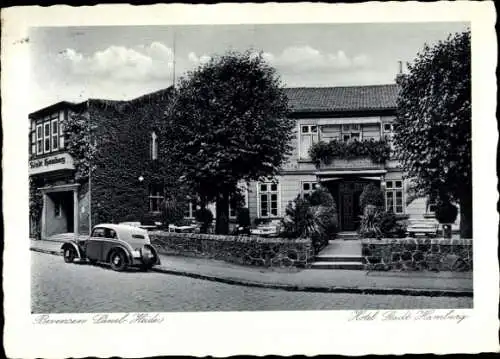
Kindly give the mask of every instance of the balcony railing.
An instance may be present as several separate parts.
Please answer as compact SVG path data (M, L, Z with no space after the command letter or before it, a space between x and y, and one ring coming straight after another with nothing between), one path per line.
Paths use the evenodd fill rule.
M385 166L384 163L378 163L367 157L354 157L356 158L344 159L334 159L328 162L321 161L316 165L319 170L353 170L360 169L373 170L384 169Z
M370 140L346 142L334 140L329 142L325 142L321 141L313 145L310 150L310 154L311 158L319 169L354 169L358 168L369 169L380 169L384 168L385 162L390 159L391 150L389 144L382 140Z

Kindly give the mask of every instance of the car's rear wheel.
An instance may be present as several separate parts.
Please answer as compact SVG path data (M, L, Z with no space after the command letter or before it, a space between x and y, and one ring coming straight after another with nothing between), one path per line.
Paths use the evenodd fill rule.
M73 263L75 259L77 256L77 254L74 248L68 247L64 249L63 254L64 261L67 263Z
M116 250L111 254L110 259L111 268L116 271L123 271L126 269L127 265L127 260L125 255L123 251L119 250Z

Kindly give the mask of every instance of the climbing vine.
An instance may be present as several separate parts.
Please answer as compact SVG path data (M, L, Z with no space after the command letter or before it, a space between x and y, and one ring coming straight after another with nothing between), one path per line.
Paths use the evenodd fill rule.
M38 237L41 231L40 227L42 210L43 206L43 196L41 191L37 189L43 185L42 180L35 176L29 176L29 209L30 219L35 223L34 234Z
M96 125L92 123L91 119L88 113L71 113L63 122L66 149L73 159L75 167L75 181L80 182L85 181L89 175L89 168L91 172L96 168L95 164L96 144L95 134L96 132Z

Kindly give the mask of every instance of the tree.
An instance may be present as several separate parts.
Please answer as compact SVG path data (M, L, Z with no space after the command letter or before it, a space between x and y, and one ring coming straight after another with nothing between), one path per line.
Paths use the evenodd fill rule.
M243 53L231 52L215 57L180 79L172 105L167 111L167 122L170 133L169 157L172 161L181 164L182 180L190 186L204 201L216 201L216 231L220 233L228 233L229 198L239 192L237 185L239 181L249 181L270 178L278 173L280 167L291 150L289 143L294 125L293 121L286 118L288 111L287 98L274 68L266 63L261 55L248 51Z
M472 177L471 152L471 64L470 31L448 36L447 41L442 41L431 47L425 45L423 51L419 53L413 63L408 65L408 73L399 76L397 80L400 90L397 102L398 109L395 127L394 144L400 160L410 177L414 179L416 190L427 195L437 195L442 202L459 202L461 216L460 227L461 237L472 238Z

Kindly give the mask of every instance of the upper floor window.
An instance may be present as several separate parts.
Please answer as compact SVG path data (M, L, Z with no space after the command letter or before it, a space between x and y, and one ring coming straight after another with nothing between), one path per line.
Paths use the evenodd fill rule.
M318 142L318 126L313 124L314 125L300 125L300 142L299 146L300 150L300 158L309 158L309 150L314 143Z
M258 183L258 191L259 193L258 198L259 212L259 216L265 218L274 217L278 217L279 213L279 198L278 200L279 188L278 183L264 182Z
M342 141L347 142L355 140L361 140L362 136L362 132L361 125L359 124L343 124L342 127Z
M394 127L392 123L387 123L387 122L383 124L383 135L386 141L388 141L391 151L394 151L393 139L394 131Z
M391 180L386 182L386 210L393 213L398 214L404 214L403 197L403 180Z
M39 155L53 152L58 150L64 148L64 142L62 129L60 127L59 113L51 116L48 116L42 119L32 120L31 124L30 143L31 154L35 154Z
M151 144L150 149L151 147L151 153L150 153L152 161L153 160L157 160L158 158L158 138L156 134L157 133L153 131L151 134Z

